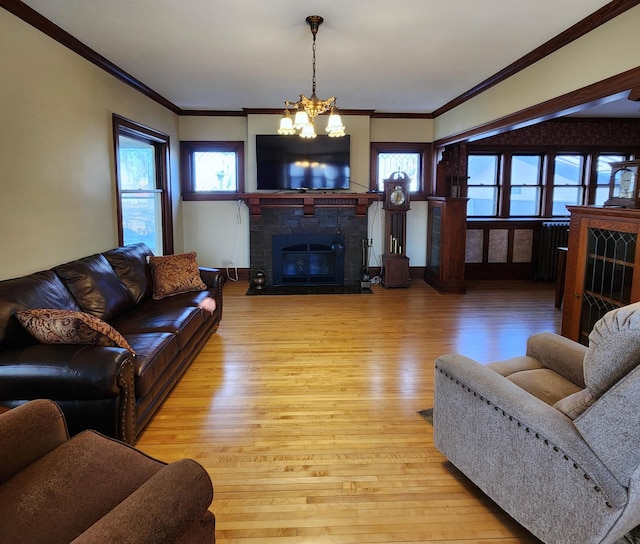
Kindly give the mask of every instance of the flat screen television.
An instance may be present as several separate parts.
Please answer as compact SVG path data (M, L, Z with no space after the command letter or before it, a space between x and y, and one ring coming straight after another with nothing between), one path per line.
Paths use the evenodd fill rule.
M349 189L350 167L350 137L331 138L327 135L319 135L313 139L303 139L297 136L267 135L256 135L257 177L257 190L336 190Z

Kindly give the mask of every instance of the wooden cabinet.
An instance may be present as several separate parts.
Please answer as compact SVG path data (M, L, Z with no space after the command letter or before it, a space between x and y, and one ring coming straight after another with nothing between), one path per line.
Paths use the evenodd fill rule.
M640 300L640 253L637 249L640 232L640 210L583 206L568 206L571 216L563 302L562 335L586 345L588 344L588 336L596 322L609 311Z
M429 197L428 202L427 262L424 279L430 285L440 292L447 293L464 293L465 256L466 238L466 216L467 198Z

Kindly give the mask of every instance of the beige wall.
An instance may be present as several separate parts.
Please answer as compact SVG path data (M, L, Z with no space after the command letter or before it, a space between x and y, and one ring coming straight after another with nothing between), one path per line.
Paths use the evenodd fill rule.
M0 185L0 279L15 277L117 245L111 118L113 112L169 134L171 143L175 251L196 250L203 265L220 266L227 260L242 268L249 266L249 215L246 206L237 202L181 202L179 197L178 140L244 140L248 191L255 189L255 134L274 133L279 118L274 115L250 115L246 117L178 117L7 12L0 9L0 49L8 54L0 56L0 163L2 174ZM365 192L369 176L369 149L371 141L427 142L461 132L637 66L640 47L640 5L524 71L435 120L395 119L371 119L365 116L344 116L344 120L352 140L352 186ZM414 201L408 217L408 254L414 267L425 265L426 239L426 204ZM372 265L378 264L381 248L384 213L376 203L369 209L369 232L374 241Z
M370 124L370 133L372 142L413 142L417 143L430 142L434 141L434 121L429 119L424 120L420 119L402 119L372 118Z
M183 203L184 246L198 253L199 261L224 267L229 260L239 268L249 268L249 210L242 202L191 202ZM351 189L357 192L366 192L369 186L370 141L428 142L432 140L433 120L371 119L367 116L346 116L342 119L351 138ZM279 115L256 115L246 117L199 117L185 116L180 119L180 138L184 140L243 140L245 144L245 182L247 192L256 191L256 165L255 134L274 134L279 124ZM407 252L413 266L425 265L426 259L426 202L414 202L408 216L408 243ZM374 203L369 210L369 235L373 242L370 265L379 267L383 243L384 213L379 203Z
M640 66L640 6L637 6L566 46L478 96L437 118L435 124L435 139L440 139L484 124L598 82L615 75Z
M11 278L118 245L115 206L115 183L113 177L112 113L117 113L170 135L172 157L178 157L178 117L167 109L148 99L4 10L0 10L0 50L4 52L0 58L0 167L0 279ZM174 208L178 250L182 241L180 210L177 203ZM175 163L172 169L172 180L179 180ZM177 184L173 193L179 195Z

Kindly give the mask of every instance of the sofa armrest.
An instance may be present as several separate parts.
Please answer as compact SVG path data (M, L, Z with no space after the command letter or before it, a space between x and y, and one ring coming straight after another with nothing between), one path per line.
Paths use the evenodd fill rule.
M114 542L135 544L145 542L161 542L166 543L177 542L192 523L205 515L213 499L213 490L210 478L202 466L190 459L184 459L165 466L132 494L74 540L71 544L93 544L97 542ZM210 541L213 542L213 529Z
M221 321L223 309L223 289L226 279L226 277L221 270L214 268L200 267L200 273L202 279L208 287L210 295L216 302L216 315L217 322Z
M53 401L39 399L21 405L0 415L0 470L0 485L12 476L48 453L67 440L68 436L64 418L61 410Z
M216 268L203 267L199 267L201 277L204 282L210 289L215 288L221 290L224 285L226 278L223 272Z
M119 368L131 358L130 353L124 348L83 345L39 344L22 348L0 351L0 400L17 400L35 398L49 398L55 400L65 398L72 398L80 400L110 398L121 394L118 380Z
M38 344L0 352L0 402L7 406L16 406L28 400L45 398L60 402L69 428L73 434L82 428L90 427L129 443L135 442L135 401L133 365L129 351L123 348L86 345L52 345ZM95 403L97 413L86 409ZM108 402L112 405L112 409L107 407Z
M587 347L565 337L552 333L545 332L534 335L528 338L526 355L536 359L544 366L557 373L581 388L585 388L583 365L584 357L587 351Z

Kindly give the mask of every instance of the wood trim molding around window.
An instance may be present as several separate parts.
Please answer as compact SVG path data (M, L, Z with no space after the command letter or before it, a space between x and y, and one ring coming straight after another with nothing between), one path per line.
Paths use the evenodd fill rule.
M420 170L418 182L418 191L412 193L412 199L417 200L423 200L429 191L429 184L431 179L433 146L431 143L395 142L371 142L370 147L370 172L369 189L372 191L378 191L377 181L378 155L381 153L420 153Z
M239 195L245 193L244 156L244 141L180 141L180 164L182 199L185 201L206 201L213 200L217 201L228 200L237 200ZM233 151L236 155L236 166L237 182L235 191L215 191L207 192L195 190L193 175L193 153L199 151Z
M174 253L171 185L169 181L169 147L170 143L168 135L113 113L112 118L114 150L114 166L116 193L117 215L119 245L123 244L123 232L121 198L121 192L119 180L118 162L119 148L119 135L125 135L147 141L157 146L156 160L157 182L161 190L163 255Z

